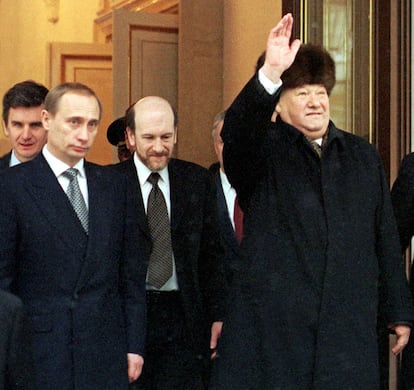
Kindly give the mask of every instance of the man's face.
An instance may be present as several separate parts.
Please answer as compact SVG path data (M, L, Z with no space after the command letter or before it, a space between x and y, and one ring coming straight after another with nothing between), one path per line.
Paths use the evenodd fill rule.
M48 132L47 148L53 155L71 167L75 165L80 159L84 158L92 145L97 134L100 115L99 106L95 97L81 94L75 92L68 92L61 97L58 105L56 114L54 116L45 110L42 113L43 124Z
M42 105L35 107L22 107L10 108L7 123L3 122L4 132L7 137L9 137L12 147L17 158L21 162L25 162L34 158L41 150L46 141L47 134L42 124L41 113L44 105Z
M127 129L129 143L135 148L138 158L152 171L159 171L166 167L172 156L177 138L174 126L174 117L171 109L167 106L161 104L158 106L152 105L146 109L137 109L135 115L135 123L136 125L135 134L129 129Z
M284 90L276 107L276 109L282 120L296 128L311 139L316 139L322 137L325 133L328 127L330 114L329 109L329 98L326 89L323 85L306 85L300 87Z
M224 173L223 154L223 150L224 144L221 135L222 127L223 129L224 120L221 120L217 125L215 130L214 147L220 166L221 169Z

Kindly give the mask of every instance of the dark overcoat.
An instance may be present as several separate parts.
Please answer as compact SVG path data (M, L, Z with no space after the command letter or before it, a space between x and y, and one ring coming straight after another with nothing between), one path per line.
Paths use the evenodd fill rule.
M127 362L127 352L143 354L145 333L145 269L142 264L139 243L140 239L135 217L131 212L127 179L107 168L84 162L88 186L89 212L89 236L86 235L73 208L44 157L41 153L34 160L3 171L0 180L0 287L13 292L21 298L28 314L32 331L33 359L35 367L36 388L44 390L128 389Z
M242 244L242 261L246 264L234 286L231 312L225 322L211 388L224 390L379 389L377 339L376 333L378 304L383 306L389 324L413 319L413 310L401 260L398 236L388 189L379 155L369 143L355 136L337 129L331 121L329 125L329 135L321 160L300 131L278 119L275 124L269 122L278 97L267 94L255 76L245 87L227 112L223 130L225 169L230 181L238 193L241 205L245 212L244 236ZM379 302L379 287L385 290L386 300Z
M391 193L393 205L400 237L401 245L403 252L408 248L414 235L414 153L409 153L403 160L396 180L393 185ZM412 336L402 354L401 375L401 389L414 389L414 337ZM414 296L414 268L411 260L410 277L410 287L412 295Z

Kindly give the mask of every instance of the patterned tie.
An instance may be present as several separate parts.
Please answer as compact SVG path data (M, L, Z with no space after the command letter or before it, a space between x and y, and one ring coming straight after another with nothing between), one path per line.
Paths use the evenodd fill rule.
M172 249L170 225L167 208L164 196L158 185L159 173L152 173L147 180L153 187L148 197L147 216L150 231L152 240L152 248L148 270L148 283L159 289L169 280L172 275L173 266L172 263Z
M239 242L241 242L243 234L243 212L240 207L238 202L238 198L236 195L234 203L234 213L233 217L234 221L235 231L236 236Z
M316 141L310 140L310 143L313 149L317 154L319 158L321 158L322 152L321 144L320 146Z
M69 168L62 174L70 180L66 193L86 233L88 233L88 212L85 201L81 192L77 178L79 171L75 168Z

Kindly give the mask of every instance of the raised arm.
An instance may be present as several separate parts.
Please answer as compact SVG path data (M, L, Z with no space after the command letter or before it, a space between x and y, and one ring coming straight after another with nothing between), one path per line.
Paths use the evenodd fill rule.
M278 93L270 94L255 74L242 90L227 111L224 122L224 126L221 134L224 142L223 158L226 173L232 185L237 191L242 209L246 208L261 176L265 174L265 166L268 152L272 150L270 137L273 127L271 120L278 97ZM261 69L265 77L275 84L277 84L283 72L290 67L300 47L300 40L295 40L290 44L293 22L292 14L286 14L270 32L268 37L265 62Z
M282 74L286 69L288 69L293 62L300 46L300 41L296 38L291 44L290 41L292 32L293 20L293 16L289 13L284 16L274 28L270 31L267 42L265 62L262 68L261 68L265 76L275 83L279 81Z

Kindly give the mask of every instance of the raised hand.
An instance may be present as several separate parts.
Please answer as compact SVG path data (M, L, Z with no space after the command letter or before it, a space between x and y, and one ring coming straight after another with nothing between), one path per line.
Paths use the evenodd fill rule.
M301 43L297 38L290 44L290 40L292 32L293 20L293 16L289 13L284 16L274 28L270 31L267 42L266 55L265 62L262 68L262 70L267 77L275 83L279 81L283 72L290 67L294 60Z

